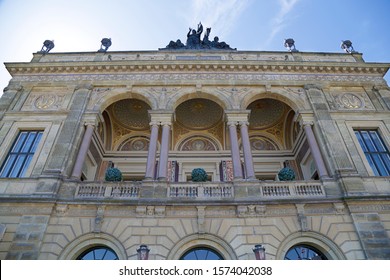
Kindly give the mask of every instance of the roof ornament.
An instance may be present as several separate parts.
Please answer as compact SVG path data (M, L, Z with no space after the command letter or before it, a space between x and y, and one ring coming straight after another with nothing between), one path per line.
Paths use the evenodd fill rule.
M101 41L101 46L99 50L97 51L100 52L107 52L108 48L112 45L111 38L103 38Z
M356 53L356 52L353 47L352 44L353 43L349 40L344 40L343 42L342 40L341 47L345 52L350 53Z
M50 50L54 48L55 44L54 46L54 40L45 40L42 47L40 51L37 52L40 53L49 53Z
M295 47L295 43L294 39L290 38L289 39L285 39L284 44L284 46L289 50L287 51L294 52L298 52L298 51Z
M182 43L180 39L175 41L171 41L165 48L161 48L158 50L182 50L186 49L207 50L238 50L235 48L231 48L228 44L224 42L220 42L217 36L214 37L213 41L210 41L209 36L212 28L206 28L206 31L204 35L203 40L201 40L201 35L203 31L203 26L201 22L198 25L196 30L190 27L187 36L186 44Z

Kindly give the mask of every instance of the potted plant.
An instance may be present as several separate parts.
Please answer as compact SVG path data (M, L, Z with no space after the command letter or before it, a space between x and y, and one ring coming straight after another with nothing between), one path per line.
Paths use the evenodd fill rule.
M121 171L117 168L113 167L106 169L105 178L105 180L108 181L113 182L117 182L122 181L122 175Z
M285 167L280 170L278 174L278 177L280 181L291 181L295 180L295 173L293 169L289 167Z
M193 183L194 182L206 182L208 177L206 171L202 168L197 168L193 169L191 174Z

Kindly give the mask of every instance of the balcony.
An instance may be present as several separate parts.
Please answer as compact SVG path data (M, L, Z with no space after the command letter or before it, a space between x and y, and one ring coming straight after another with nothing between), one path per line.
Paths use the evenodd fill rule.
M327 197L322 183L318 181L269 182L257 182L215 182L193 183L195 182L181 183L147 182L120 182L116 183L106 182L83 182L77 183L74 199L114 199L127 200L150 199L166 199L178 201L183 200L224 200L247 199L267 200L282 199L294 199L317 198Z

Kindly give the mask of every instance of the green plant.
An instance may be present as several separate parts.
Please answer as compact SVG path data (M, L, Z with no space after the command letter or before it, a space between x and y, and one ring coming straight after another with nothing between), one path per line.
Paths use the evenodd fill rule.
M121 171L117 168L113 167L114 168L108 168L106 171L105 176L105 180L107 181L111 181L115 182L122 181L122 175Z
M291 181L295 180L295 173L293 169L288 167L285 167L280 170L278 174L278 177L280 181Z
M206 171L202 168L196 168L194 169L193 169L191 174L192 176L192 181L197 182L203 182L207 181L207 175Z

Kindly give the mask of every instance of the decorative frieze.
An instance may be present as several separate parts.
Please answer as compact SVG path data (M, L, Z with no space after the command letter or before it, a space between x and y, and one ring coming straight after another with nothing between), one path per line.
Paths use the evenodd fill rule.
M166 83L173 83L189 81L202 81L205 85L209 82L214 83L215 80L225 81L228 82L232 80L243 82L287 81L288 82L292 81L327 82L364 82L381 84L385 82L381 76L365 75L337 75L336 73L330 74L268 74L232 73L184 73L150 73L128 74L79 74L57 75L19 75L12 78L16 82L76 82L85 80L96 81L129 81L143 83L152 81L156 83L159 81Z

